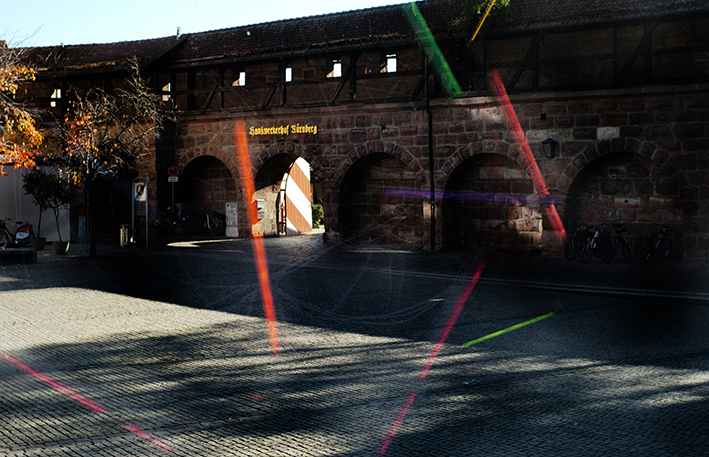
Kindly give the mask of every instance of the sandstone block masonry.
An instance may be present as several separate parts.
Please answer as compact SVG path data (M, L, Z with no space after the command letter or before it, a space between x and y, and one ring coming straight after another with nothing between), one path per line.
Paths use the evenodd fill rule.
M282 171L299 156L310 162L314 180L322 189L326 231L335 239L339 233L357 237L366 231L368 240L429 246L431 233L429 153L429 132L433 141L433 182L435 190L435 234L437 247L460 246L523 252L556 253L560 246L546 220L538 218L541 207L499 108L491 98L478 97L432 102L433 132L429 131L427 114L421 102L394 103L274 110L265 114L250 112L183 117L175 138L177 160L183 169L204 155L220 160L240 187L232 136L236 119L245 119L247 127L313 126L308 131L252 135L248 138L254 174L263 198L275 198ZM577 223L627 222L630 236L649 236L658 231L655 222L674 227L675 257L687 261L709 261L709 85L691 85L653 88L541 93L512 96L514 109L567 229ZM544 157L541 142L548 138L558 141L558 150L553 158ZM245 212L238 219L246 225ZM239 232L250 233L245 225Z

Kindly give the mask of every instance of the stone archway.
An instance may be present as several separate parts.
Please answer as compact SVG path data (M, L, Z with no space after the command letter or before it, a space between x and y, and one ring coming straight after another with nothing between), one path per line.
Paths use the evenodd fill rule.
M692 216L684 210L699 205L698 197L692 190L691 183L686 173L675 161L669 153L650 141L642 141L630 138L617 138L598 142L578 153L562 172L558 188L568 196L566 204L559 208L567 226L579 223L627 222L629 237L650 237L657 233L656 223L673 226L674 259L683 259L684 253L685 237L691 233Z
M253 161L254 175L257 205L263 205L259 210L259 215L264 217L260 220L259 228L264 235L272 235L288 233L303 233L305 225L295 223L296 227L288 228L288 220L299 211L308 224L313 224L305 211L311 211L310 204L322 199L322 190L321 185L324 180L324 170L320 162L317 158L321 148L319 145L304 146L299 144L287 142L278 142L262 149L255 156ZM290 171L296 162L301 163L301 168L309 168L307 177L301 174L301 178L306 179L300 185L296 185L300 190L299 203L291 199L285 186L290 188L294 183L291 179Z
M339 232L345 239L378 244L423 245L424 225L423 203L425 197L415 173L400 160L392 155L384 152L374 152L363 156L352 165L341 181L338 210Z
M186 216L193 220L195 226L199 226L205 216L206 208L215 211L220 214L225 214L227 202L239 202L239 194L236 181L231 171L222 161L213 156L205 155L194 158L186 165L181 173L175 189L175 203L180 204Z
M659 166L641 155L623 152L601 156L595 159L581 170L570 187L565 210L569 228L573 229L581 224L606 224L623 223L627 224L626 236L631 240L651 237L659 231L653 224L662 224L673 228L673 258L681 260L683 251L684 215L682 200L679 196L679 184ZM637 243L634 249L640 249Z
M332 169L327 181L322 184L325 215L325 241L336 241L340 239L340 233L343 228L350 239L355 232L360 232L363 221L353 221L351 214L362 206L356 202L359 197L353 195L359 193L355 187L358 180L357 175L361 172L365 172L358 177L365 180L369 169L382 169L381 165L392 166L405 176L400 181L408 183L400 190L408 192L406 200L401 193L401 200L397 200L393 195L389 195L389 202L400 201L400 205L407 206L405 212L410 213L408 221L416 225L412 232L402 226L382 236L376 235L376 231L372 232L372 242L393 243L416 245L424 245L430 229L430 215L425 213L429 205L423 189L428 187L427 173L416 158L406 149L393 143L384 141L370 141L352 150ZM396 180L392 179L390 184L378 187L388 189ZM377 202L382 198L379 194L373 201ZM379 219L384 220L387 216L379 214ZM398 203L387 203L385 198L385 205L394 205ZM397 235L393 232L399 232L404 235ZM373 208L369 207L373 211L380 211ZM387 211L393 210L389 206ZM381 159L385 161L378 164ZM346 218L341 222L342 217Z
M507 156L499 154L479 154L462 161L451 174L447 182L443 199L443 247L451 249L477 249L487 251L500 251L530 253L541 253L543 248L542 241L542 208L538 200L531 180L522 166Z

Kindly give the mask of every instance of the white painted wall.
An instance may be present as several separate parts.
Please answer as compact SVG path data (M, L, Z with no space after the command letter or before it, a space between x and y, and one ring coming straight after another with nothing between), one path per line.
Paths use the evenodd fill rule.
M10 232L14 233L16 228L15 221L30 222L33 226L33 230L36 236L38 232L39 208L32 203L32 197L25 194L22 188L22 176L28 170L17 170L5 165L4 170L9 176L0 176L0 219L11 218L7 225ZM42 214L42 225L40 235L50 241L58 241L57 229L53 212L50 208ZM62 239L66 241L70 239L70 216L69 208L61 209L59 221ZM44 168L47 172L51 168Z

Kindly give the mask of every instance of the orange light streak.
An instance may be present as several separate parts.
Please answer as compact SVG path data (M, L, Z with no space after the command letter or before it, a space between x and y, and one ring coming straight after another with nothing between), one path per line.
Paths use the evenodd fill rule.
M263 236L260 232L255 233L251 232L251 238L259 284L267 325L270 346L274 354L279 354L280 350L277 324L265 250ZM241 180L245 193L245 199L247 207L247 212L250 228L259 223L258 210L253 200L255 192L255 187L244 121L240 120L236 122L235 138L236 152Z

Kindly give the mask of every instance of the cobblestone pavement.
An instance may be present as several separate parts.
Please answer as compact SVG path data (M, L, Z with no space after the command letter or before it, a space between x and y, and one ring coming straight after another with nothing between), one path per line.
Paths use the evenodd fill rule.
M283 352L276 356L269 349L248 240L187 242L156 248L148 257L115 250L92 260L76 249L64 258L42 253L35 265L0 265L0 456L375 456L393 424L401 423L386 452L386 456L704 456L709 443L709 369L709 307L573 293L567 290L537 290L481 281L472 294L427 377L420 378L421 370L479 258L384 247L327 247L313 237L266 240ZM554 316L465 348L461 344L554 311ZM503 270L492 260L488 280ZM403 418L404 404L413 393L417 395Z

